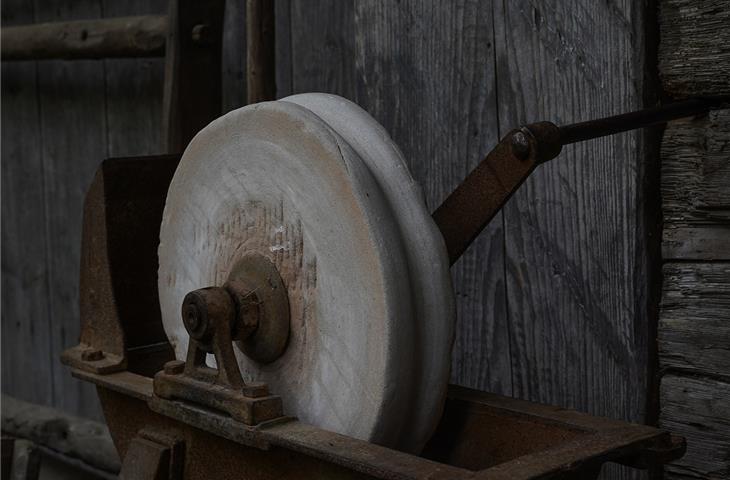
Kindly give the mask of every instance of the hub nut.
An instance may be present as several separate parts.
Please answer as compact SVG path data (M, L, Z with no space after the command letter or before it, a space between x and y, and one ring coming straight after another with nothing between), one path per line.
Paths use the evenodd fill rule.
M530 142L524 132L518 131L512 135L511 140L511 145L512 151L515 156L521 160L525 160L529 156L530 152Z

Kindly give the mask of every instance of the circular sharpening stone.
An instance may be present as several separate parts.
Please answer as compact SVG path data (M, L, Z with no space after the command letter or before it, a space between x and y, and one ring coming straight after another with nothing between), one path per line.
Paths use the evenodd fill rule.
M321 428L409 452L418 452L433 432L441 414L448 381L455 312L448 257L441 236L426 207L421 189L410 175L403 156L382 127L359 106L332 94L304 94L248 106L224 115L199 132L187 148L170 185L161 226L159 253L159 294L164 327L178 359L185 359L188 336L179 313L184 296L202 287L223 285L237 261L249 254L263 255L274 263L286 287L290 309L290 334L284 355L268 364L258 363L235 349L244 380L267 382L272 393L282 396L284 413Z

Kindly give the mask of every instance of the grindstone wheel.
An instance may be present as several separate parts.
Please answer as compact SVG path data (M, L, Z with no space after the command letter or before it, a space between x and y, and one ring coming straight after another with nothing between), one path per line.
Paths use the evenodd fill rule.
M264 362L247 356L239 343L236 354L244 381L266 382L273 393L282 397L285 414L327 430L410 452L418 452L431 435L441 414L449 375L454 323L454 304L448 258L442 238L425 205L422 192L409 173L403 156L382 127L362 109L341 97L322 94L302 94L276 101L251 105L226 114L203 129L187 147L169 189L161 227L159 253L159 294L164 327L178 359L185 359L188 337L179 312L186 294L202 287L223 285L246 257L264 257L274 265L287 291L290 317L288 340L281 356Z

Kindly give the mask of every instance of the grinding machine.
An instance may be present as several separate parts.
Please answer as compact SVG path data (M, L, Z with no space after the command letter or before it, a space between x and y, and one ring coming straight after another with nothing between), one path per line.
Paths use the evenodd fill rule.
M546 121L510 131L432 215L399 150L383 128L357 105L331 94L301 94L275 101L252 104L222 116L199 131L181 155L108 159L101 164L85 198L80 289L81 327L80 344L64 352L62 359L76 377L95 384L127 479L268 478L369 478L392 479L461 478L501 479L594 478L607 461L645 469L682 456L685 440L661 429L592 416L567 409L504 397L448 384L455 319L455 302L449 269L537 165L556 158L564 145L708 111L728 102L728 98L700 98L594 121L559 127Z

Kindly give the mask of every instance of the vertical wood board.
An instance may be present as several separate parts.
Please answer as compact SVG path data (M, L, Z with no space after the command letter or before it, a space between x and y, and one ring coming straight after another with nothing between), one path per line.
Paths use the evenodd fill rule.
M671 122L666 129L661 145L663 210L665 223L663 235L664 277L662 308L659 326L660 367L662 372L660 426L687 437L688 449L686 455L665 468L665 479L717 479L730 477L730 413L728 409L730 354L730 268L730 114L730 110L719 110L703 116ZM722 0L695 2L687 0L661 0L660 8L659 72L665 92L674 97L730 94L730 5Z
M515 395L537 401L572 407L595 414L641 422L645 413L648 339L646 243L647 231L642 219L643 150L639 133L632 132L565 147L560 157L538 168L504 209L506 280ZM642 108L644 64L643 10L636 2L533 2L505 1L496 9L497 46L500 135L519 125L545 119L561 125Z
M50 321L52 340L49 353L52 362L48 367L53 374L54 406L74 414L81 413L100 418L101 414L93 387L70 376L58 359L65 348L78 342L79 327L78 298L79 243L83 197L97 165L107 152L106 110L103 62L94 60L38 62L38 94L45 197L49 295L50 303ZM35 22L59 21L81 18L99 18L102 12L99 1L87 0L70 3L53 0L35 0Z
M82 200L96 167L105 157L152 154L161 152L163 58L22 62L3 64L3 307L3 391L33 402L56 406L72 413L99 418L101 414L93 387L72 378L59 361L60 351L78 342L78 275ZM165 0L122 2L91 0L68 2L53 0L38 0L34 2L6 2L3 6L3 25L149 14L164 14L168 10ZM238 43L244 36L243 0L228 0L227 7L224 60L224 109L240 107L244 97L243 76L245 52Z
M1 145L2 167L2 198L1 202L2 232L2 392L12 391L18 397L31 402L49 404L53 403L53 389L52 372L49 367L52 338L50 323L49 286L47 281L46 218L43 170L37 89L37 68L34 61L2 64L2 134ZM33 5L21 0L3 2L2 26L33 22Z
M703 479L712 480L724 480L730 477L730 435L730 382L711 378L668 374L662 378L661 393L662 412L660 419L662 427L686 438L687 444L687 452L683 458L666 466L664 478L675 480Z

